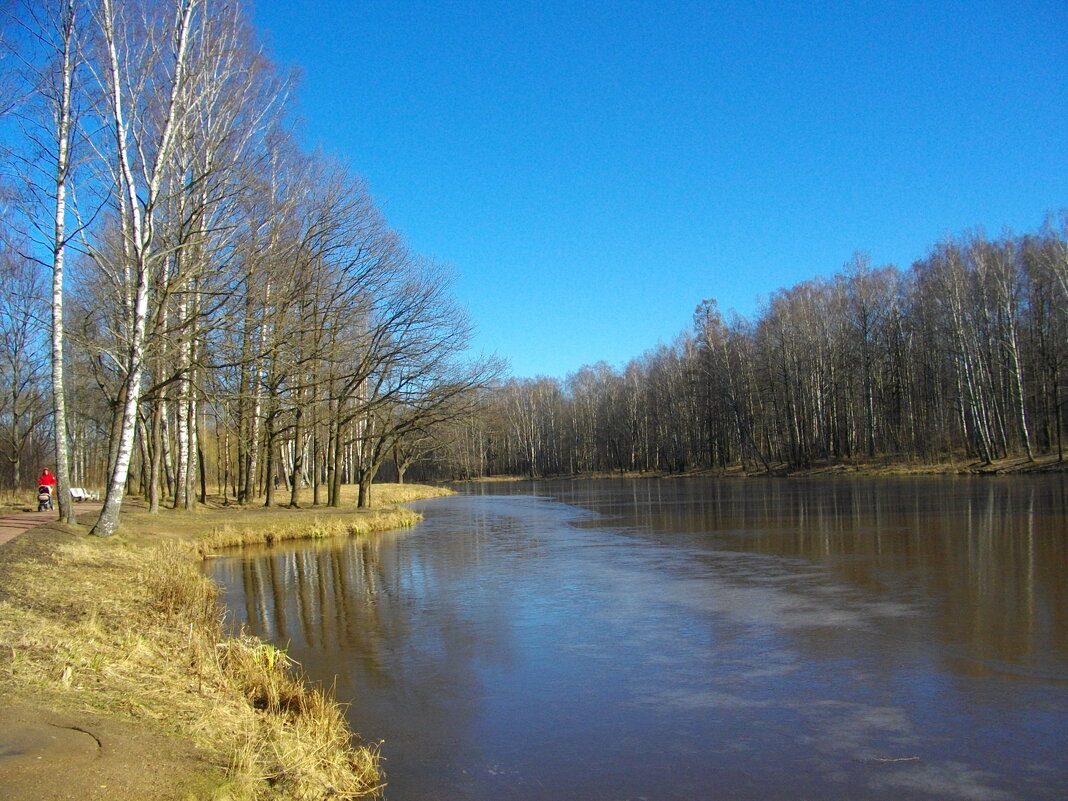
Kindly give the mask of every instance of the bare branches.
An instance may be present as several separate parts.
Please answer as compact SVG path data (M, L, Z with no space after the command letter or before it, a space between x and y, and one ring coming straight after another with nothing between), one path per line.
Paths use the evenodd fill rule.
M1064 291L1066 229L1051 219L1038 235L990 239L979 233L942 241L908 271L874 266L865 254L855 254L839 274L775 291L754 319L724 319L714 300L701 302L694 315L694 331L617 369L603 364L583 368L563 382L552 379L512 380L489 395L480 423L452 435L438 471L475 463L492 472L539 475L577 472L715 469L763 472L888 460L933 462L966 459L987 463L1015 455L1031 461L1046 453L1063 460L1063 432L1068 414L1064 389L1068 356L1068 292Z

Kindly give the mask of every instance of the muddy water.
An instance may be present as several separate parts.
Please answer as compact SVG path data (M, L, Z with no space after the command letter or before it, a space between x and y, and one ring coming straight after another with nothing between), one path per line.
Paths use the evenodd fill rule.
M382 743L390 801L802 799L1063 799L1068 797L1068 479L781 480L619 480L482 485L459 496L416 504L427 519L414 530L375 538L242 553L213 563L213 577L225 586L232 613L259 634L288 647L309 674L335 687L358 731Z

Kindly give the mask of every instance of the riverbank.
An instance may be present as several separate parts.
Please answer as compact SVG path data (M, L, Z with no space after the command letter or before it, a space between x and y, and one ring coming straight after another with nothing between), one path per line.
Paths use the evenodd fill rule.
M22 534L0 548L0 736L0 775L6 798L153 799L299 799L372 797L384 781L375 745L353 736L338 705L324 689L307 685L282 650L248 636L226 637L215 586L201 575L197 561L221 548L245 543L341 534L360 536L414 524L420 516L392 503L448 493L433 487L376 485L376 509L353 510L215 507L153 515L131 502L117 536L106 540L87 537L88 525L69 527L53 522Z
M1038 456L1033 459L1017 456L1000 459L987 463L977 460L950 460L936 463L881 461L874 460L814 465L804 469L792 468L782 465L773 468L774 474L792 477L817 476L831 474L854 474L860 476L977 475L1000 475L1063 472L1068 471L1068 461L1060 461L1054 454Z
M718 469L689 470L678 472L660 470L599 472L538 476L539 479L562 479L593 480L607 478L671 478L701 476L720 478L775 477L791 478L822 477L841 475L882 477L936 475L1002 475L1068 472L1068 461L1062 461L1054 454L1038 456L1033 459L1015 456L986 463L981 461L962 459L934 463L885 460L856 460L848 462L820 462L805 468L792 467L784 463L771 464L767 469L744 469L739 465ZM494 475L468 480L477 483L515 482L529 480L531 476Z

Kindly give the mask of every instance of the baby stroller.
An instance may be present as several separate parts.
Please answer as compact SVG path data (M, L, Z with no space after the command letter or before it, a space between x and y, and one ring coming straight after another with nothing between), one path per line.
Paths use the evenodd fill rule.
M53 510L52 494L51 487L47 485L40 485L38 488L37 500L38 498L38 511Z

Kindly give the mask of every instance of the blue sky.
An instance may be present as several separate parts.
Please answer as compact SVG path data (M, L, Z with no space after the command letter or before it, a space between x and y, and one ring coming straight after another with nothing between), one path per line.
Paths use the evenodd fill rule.
M367 180L379 206L415 249L454 268L457 294L477 325L476 349L504 356L517 376L560 376L602 359L618 367L689 327L693 309L704 297L751 315L764 295L815 276L835 273L857 250L870 252L874 263L907 267L940 238L982 226L990 234L1036 230L1046 211L1068 208L1068 3L1057 2L582 2L578 0L387 2L257 0L254 18L277 62L303 70L299 107L306 144L340 155Z

